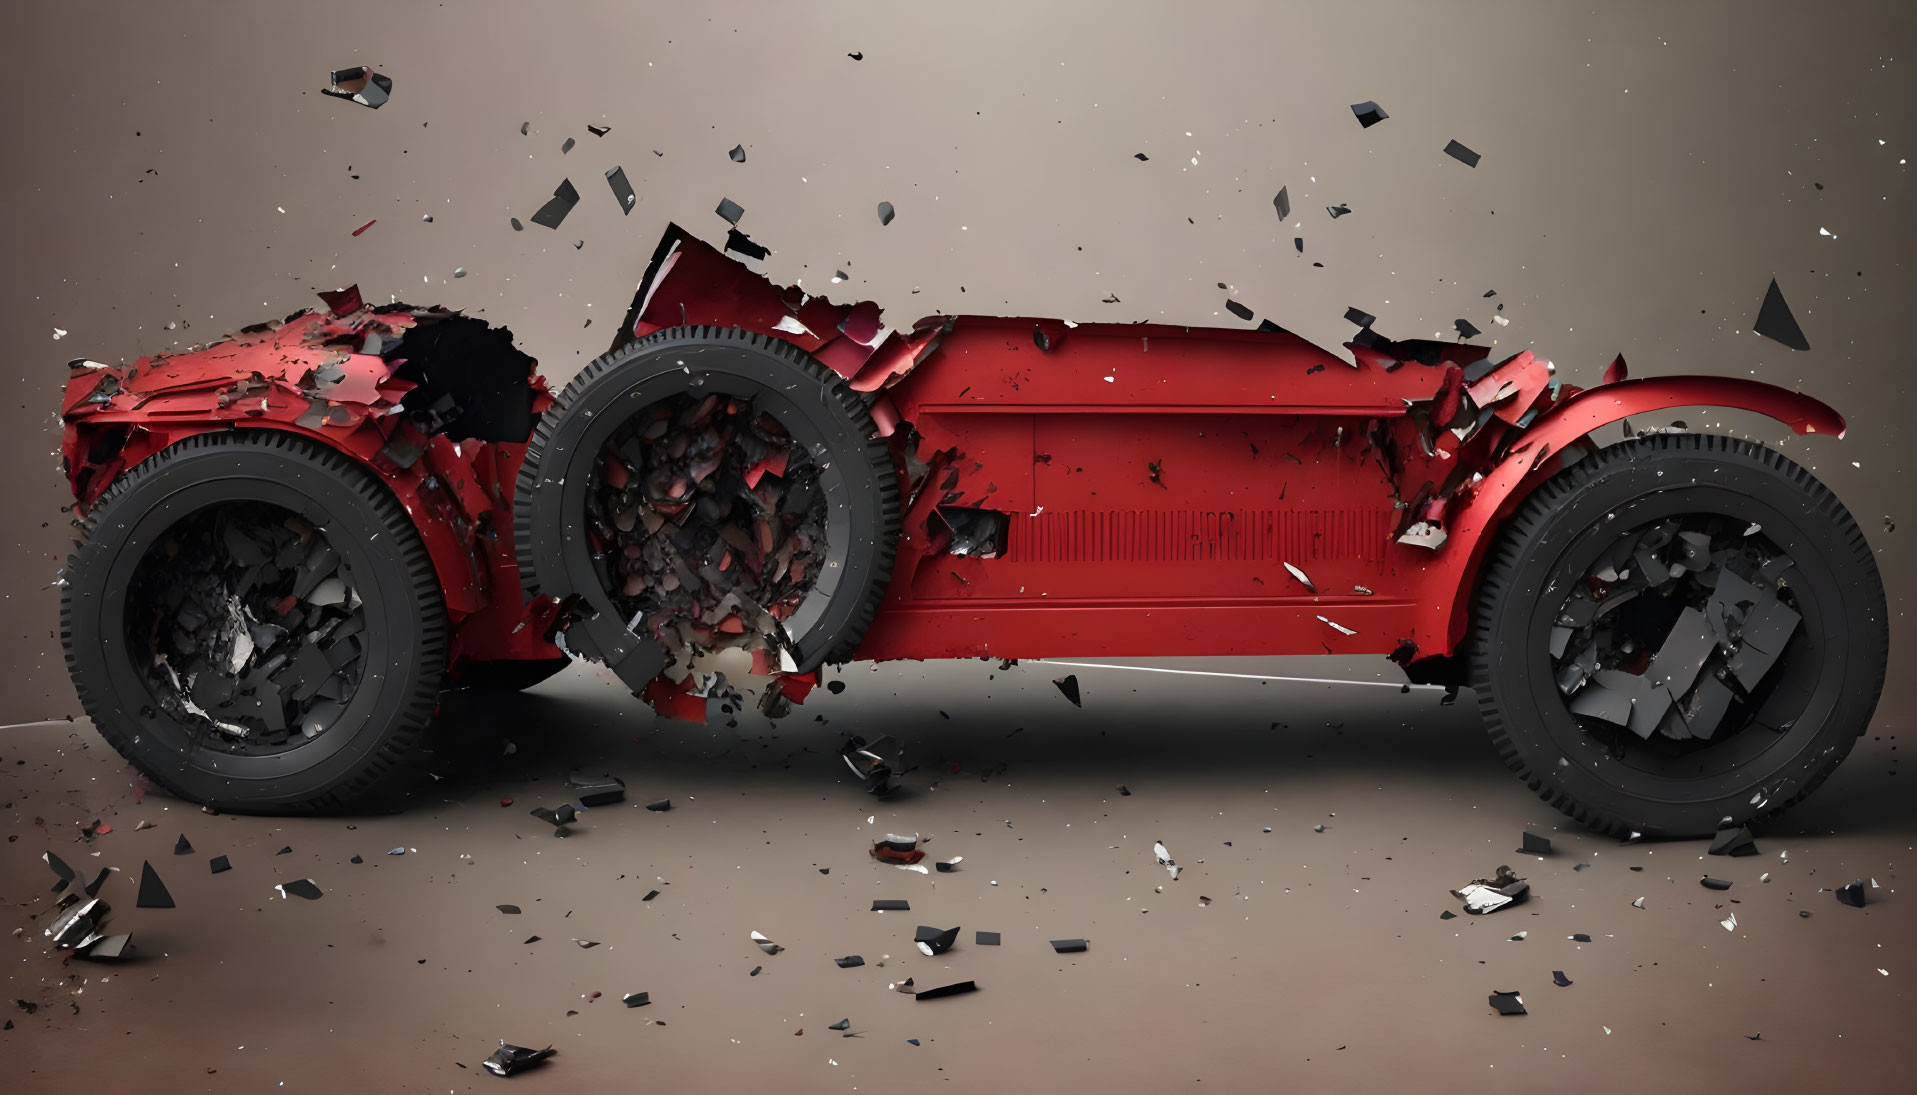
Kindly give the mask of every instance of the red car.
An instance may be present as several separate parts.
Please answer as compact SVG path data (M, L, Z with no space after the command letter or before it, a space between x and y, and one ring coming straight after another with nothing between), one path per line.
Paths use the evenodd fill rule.
M655 253L615 343L554 398L506 332L446 310L364 305L355 289L324 295L328 307L121 368L76 361L65 398L64 460L85 532L67 567L61 630L78 695L105 739L170 793L228 809L312 811L364 803L402 780L443 687L527 687L579 656L603 663L665 716L702 718L709 698L752 685L769 714L803 698L826 665L851 659L1368 653L1389 656L1415 681L1473 688L1500 754L1543 798L1600 830L1686 837L1770 817L1820 784L1868 724L1886 672L1886 598L1864 534L1832 493L1789 459L1749 440L1662 430L1600 448L1591 431L1629 417L1698 404L1748 408L1807 433L1842 435L1843 418L1815 398L1749 380L1700 376L1628 380L1621 359L1588 391L1563 383L1530 351L1494 361L1479 345L1383 338L1361 312L1350 364L1229 302L1248 330L941 315L891 328L873 303L843 305L775 284L674 226ZM727 250L764 257L736 231Z

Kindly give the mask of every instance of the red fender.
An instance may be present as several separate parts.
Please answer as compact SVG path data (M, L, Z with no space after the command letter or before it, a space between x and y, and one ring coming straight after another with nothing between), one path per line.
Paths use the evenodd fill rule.
M1799 434L1845 435L1845 421L1835 409L1808 395L1749 379L1691 376L1623 380L1577 393L1534 422L1511 453L1484 477L1469 500L1450 523L1450 540L1432 561L1427 588L1457 590L1455 597L1427 599L1416 630L1420 636L1443 636L1442 652L1454 652L1466 633L1471 597L1480 564L1503 520L1538 485L1562 466L1554 457L1597 428L1631 416L1679 407L1706 406L1737 408L1761 414L1788 425Z

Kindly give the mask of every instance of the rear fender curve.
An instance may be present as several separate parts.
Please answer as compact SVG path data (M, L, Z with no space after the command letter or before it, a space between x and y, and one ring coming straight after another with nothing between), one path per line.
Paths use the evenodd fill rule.
M1540 418L1506 457L1488 473L1453 521L1445 551L1439 552L1426 576L1431 595L1425 599L1415 630L1420 639L1421 660L1455 654L1466 634L1477 573L1505 518L1539 485L1563 466L1558 456L1596 429L1634 415L1680 407L1701 406L1733 408L1761 414L1788 425L1799 434L1845 435L1846 422L1834 408L1808 395L1761 382L1738 378L1680 376L1619 381L1579 392Z

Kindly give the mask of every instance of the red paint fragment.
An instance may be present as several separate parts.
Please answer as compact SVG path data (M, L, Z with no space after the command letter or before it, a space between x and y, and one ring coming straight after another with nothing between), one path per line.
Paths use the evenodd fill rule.
M355 230L350 234L354 237L357 237L369 228L373 226L378 221L375 219L367 222Z

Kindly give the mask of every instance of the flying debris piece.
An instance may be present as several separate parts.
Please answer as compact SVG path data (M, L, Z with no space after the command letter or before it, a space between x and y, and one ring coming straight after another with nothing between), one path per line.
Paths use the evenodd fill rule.
M1469 321L1463 318L1454 319L1454 325L1460 338L1465 339L1471 339L1477 337L1483 332Z
M714 211L730 224L737 225L744 212L742 207L728 198L723 198Z
M642 902L647 902L652 900L658 896L660 891L656 889L651 889L641 899Z
M177 837L173 852L176 856L191 854L194 849L183 833Z
M1526 931L1521 931L1509 937L1509 941L1524 941L1528 935L1528 930Z
M975 931L975 945L982 946L1001 946L1001 932Z
M1733 886L1731 882L1707 876L1703 876L1700 880L1700 884L1708 889L1719 891L1727 890Z
M1141 152L1133 154L1137 160L1141 162L1148 162L1149 158L1147 155Z
M749 977L757 977L763 970L763 966L755 966L748 974Z
M598 941L586 940L574 938L572 941L581 949L590 949L600 945Z
M555 1055L555 1051L550 1047L538 1050L507 1044L502 1040L498 1049L481 1063L493 1075L504 1077L516 1074L534 1066Z
M1494 879L1479 879L1451 893L1465 902L1466 911L1475 914L1489 913L1513 904L1523 903L1528 897L1529 890L1528 883L1515 875L1508 866L1499 866Z
M227 856L223 855L212 858L209 862L210 873L215 874L226 872L231 869L231 865Z
M1520 1016L1528 1013L1518 992L1494 992L1489 997L1489 1004L1502 1016Z
M564 179L554 191L552 197L537 211L530 217L531 223L552 229L557 229L580 199L580 195L569 179Z
M575 771L568 778L567 789L577 794L580 805L591 808L621 801L625 798L626 786L620 778L609 775L591 776Z
M1559 987L1568 987L1574 983L1567 978L1563 971L1559 970L1553 970L1553 983Z
M1051 940L1050 944L1056 953L1072 953L1083 952L1087 950L1087 941L1082 938Z
M955 944L960 928L942 929L922 925L917 928L914 941L918 949L927 956L935 956L948 950Z
M865 965L862 956L856 955L848 955L834 959L835 964L842 968L852 968Z
M746 153L742 145L736 145L728 153L729 158L736 163L742 163L746 162Z
M1376 317L1372 315L1354 307L1348 307L1344 317L1346 321L1363 328L1371 327L1376 322Z
M883 201L877 204L877 214L882 226L889 225L894 218L895 212L893 204L888 201Z
M1449 910L1443 910L1440 915L1440 920L1445 920L1457 918L1457 914Z
M1526 830L1522 835L1520 853L1542 856L1552 854L1552 846L1550 840Z
M841 752L842 758L855 775L859 777L868 793L883 795L892 789L891 780L902 755L902 744L890 735L883 735L869 742L859 736L849 739Z
M900 899L874 899L871 906L871 911L910 911L909 901Z
M668 811L672 808L670 799L663 799L646 804L646 810L654 812L664 812Z
M927 1000L973 992L977 990L975 982L968 980L915 992L916 1000Z
M1288 220L1291 213L1291 206L1287 186L1281 188L1274 198L1274 205L1278 216L1281 220Z
M44 934L59 949L73 949L93 935L110 910L106 902L97 899L81 900L78 895L67 895L57 907L64 910L50 922L44 930Z
M1734 911L1725 919L1720 921L1720 925L1727 931L1735 931L1737 927L1737 919Z
M530 122L522 122L520 129L521 136L529 135Z
M952 873L956 871L963 858L961 855L945 861L936 861L934 865L937 871L941 873Z
M1741 826L1736 828L1719 830L1714 836L1709 847L1708 854L1715 855L1725 855L1734 857L1755 856L1759 851L1748 828Z
M1321 833L1326 832L1326 826L1321 823L1313 825L1314 832Z
M1308 592L1316 593L1317 589L1315 585L1302 569L1287 561L1281 563L1290 576L1306 588Z
M1451 140L1444 149L1445 153L1455 159L1469 167L1475 168L1479 163L1480 155L1455 140Z
M275 886L283 898L289 899L295 896L308 900L317 900L324 894L311 879L302 879Z
M1351 109L1363 128L1367 129L1386 119L1390 116L1374 101L1366 101L1351 105Z
M1864 883L1858 880L1837 888L1834 895L1841 904L1857 908L1864 908L1866 903Z
M1252 309L1235 300L1227 298L1225 302L1225 307L1231 314L1245 321L1250 321L1255 317Z
M56 874L57 881L50 891L56 893L62 892L77 877L77 873L54 853L48 851L43 854L42 858Z
M561 154L567 154L575 147L576 143L574 138L569 137L562 143Z
M724 250L740 254L753 260L764 260L770 253L769 248L755 242L746 234L736 229L730 229L728 235Z
M568 826L577 820L577 809L570 803L563 803L556 808L536 807L529 811L530 815L547 822L553 826L555 835L563 837L569 833Z
M509 219L511 226L514 231L523 231L524 225L515 217Z
M622 166L617 166L605 173L605 177L624 214L629 215L636 203L636 194L628 180Z
M891 983L887 984L889 989L903 993L910 994L914 993L914 978L908 978L901 982Z
M1810 347L1782 294L1774 277L1770 283L1752 328L1756 333L1795 350L1808 351Z
M1076 707L1082 707L1081 696L1078 681L1075 674L1069 674L1063 678L1052 681L1066 699Z
M1582 942L1592 942L1592 937L1586 933L1574 933L1567 937L1573 941Z
M1619 354L1614 357L1613 362L1607 367L1602 376L1602 383L1608 384L1617 382L1628 378L1628 366L1623 356Z
M1326 207L1328 213L1334 220L1342 216L1350 214L1351 210L1347 204L1343 203Z
M143 908L174 908L175 904L165 885L148 861L143 861L143 865L136 907Z
M340 70L334 70L329 73L329 87L322 89L322 93L334 97L347 99L373 109L378 109L388 101L393 84L391 79L364 66L355 66Z
M1642 895L1631 903L1633 907L1641 909L1645 907L1644 903L1645 899Z
M610 126L599 126L588 124L586 128L588 129L590 133L596 137L604 137L610 130Z
M765 953L769 955L776 955L780 951L781 947L756 930L751 932L751 937L754 943Z
M522 911L519 906L510 904L500 904L495 906L500 913L507 915L520 915Z
M643 992L625 993L622 999L626 1007L631 1008L645 1006L650 1003L649 992Z

